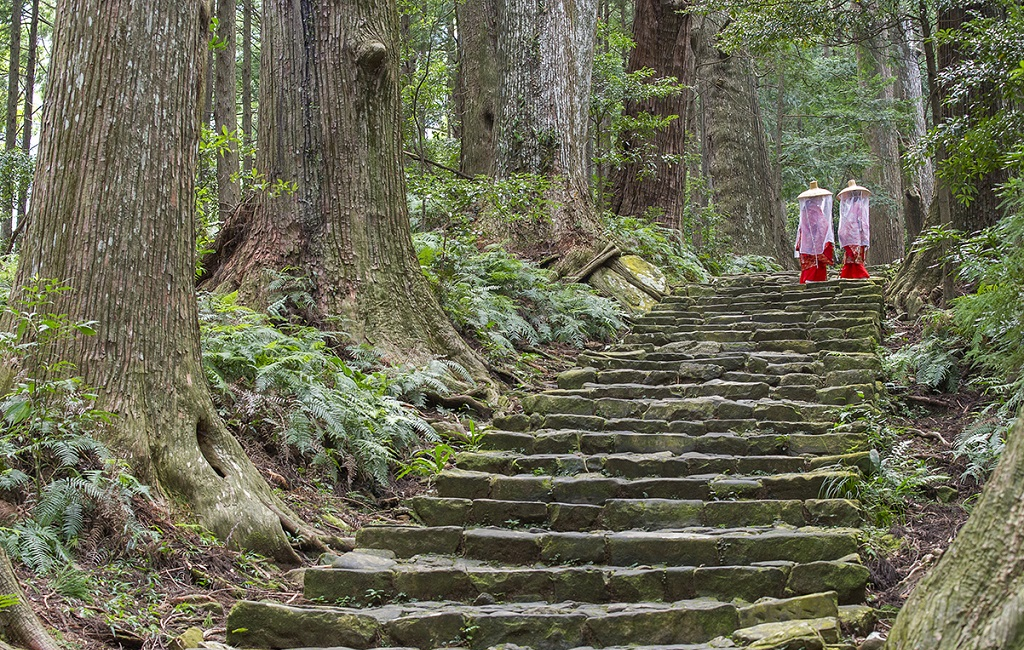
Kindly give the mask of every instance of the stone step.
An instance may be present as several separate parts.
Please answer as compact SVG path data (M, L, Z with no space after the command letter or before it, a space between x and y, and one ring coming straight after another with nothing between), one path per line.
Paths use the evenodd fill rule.
M497 602L532 602L635 603L647 601L671 602L699 598L753 602L765 597L782 598L814 594L826 590L835 590L840 605L863 601L869 572L856 557L803 564L780 562L754 566L698 567L624 567L589 565L580 567L496 566L474 561L438 556L421 556L413 560L400 560L357 551L335 558L331 566L312 567L304 571L304 597L315 602L365 606L405 600L448 601L472 603L484 598Z
M356 548L389 550L402 559L422 555L441 555L511 565L556 565L595 564L623 567L638 565L683 566L727 566L779 561L803 563L837 560L857 554L859 531L855 529L806 527L798 528L767 527L723 528L696 527L650 531L617 531L559 532L540 529L520 530L488 527L482 528L401 526L367 526L357 530Z
M526 414L518 413L493 419L494 426L507 430L522 431L549 429L560 430L579 430L593 432L680 433L698 436L710 433L730 433L744 434L751 432L784 434L791 433L821 434L831 432L836 426L833 419L821 420L778 420L766 418L717 419L705 420L622 418L603 418L596 416ZM849 427L857 423L842 426Z
M690 452L711 453L726 453L734 455L805 455L832 456L870 450L870 440L866 434L852 431L833 432L821 434L779 433L738 435L732 432L699 434L627 432L623 431L593 432L577 430L543 430L533 433L494 430L487 432L482 441L481 449L492 451L513 451L525 454L568 454L575 453L594 454L655 453L668 452L679 454Z
M804 472L827 466L860 467L866 474L873 470L869 452L823 457L808 457L789 455L748 455L708 454L696 452L625 453L609 454L533 454L525 455L512 452L488 451L484 452L461 452L456 455L455 464L457 469L513 476L526 474L560 476L591 474L628 478L659 477L677 478L715 474L742 475L770 475Z
M620 383L614 384L586 383L576 388L564 388L543 394L572 395L603 401L597 406L596 415L603 417L642 417L650 401L677 398L723 397L728 399L747 400L769 399L776 401L835 403L833 397L838 392L830 389L855 387L857 391L875 393L875 376L870 371L853 372L847 371L840 374L832 373L824 377L807 374L790 373L786 385L782 385L782 375L765 375L746 373L724 373L721 377L698 383ZM851 391L838 391L845 395Z
M714 527L726 525L742 527L781 524L792 526L829 526L852 527L862 524L862 514L857 502L841 499L701 501L697 500L649 499L610 499L599 505L529 501L509 501L418 496L407 499L406 504L423 524L430 526L538 526L561 532L600 530L620 531L635 529L656 530L697 526Z
M764 623L839 616L834 592L783 599L768 599L751 605L702 599L637 604L549 603L544 602L479 605L428 601L359 609L344 607L287 605L273 602L240 601L232 609L227 619L228 643L235 647L276 649L285 648L344 647L360 650L387 647L430 649L457 646L474 650L507 644L546 650L567 650L584 646L599 648L635 645L638 640L650 645L701 643Z
M600 505L610 499L635 499L652 498L707 501L713 498L798 499L815 499L827 496L827 492L859 477L861 473L847 470L824 469L811 472L757 476L712 474L679 478L654 477L633 479L592 474L571 476L525 475L508 476L499 474L452 469L441 472L435 479L438 496L477 499L577 503Z
M659 399L643 399L625 400L610 398L593 399L577 391L564 391L560 389L523 397L521 403L525 413L544 415L547 422L552 415L593 417L604 420L629 418L645 420L686 421L726 420L827 421L836 415L837 410L834 406L791 400L753 399L729 399L715 395L700 397L683 397Z
M787 331L788 338L752 340L744 333L728 332L692 334L636 333L626 335L623 340L624 344L636 346L645 345L666 346L683 341L692 345L703 343L717 344L721 352L790 352L802 354L813 354L823 351L856 352L863 353L872 352L878 344L875 337L839 338L841 331L825 331L820 335L826 338L812 338L809 334L804 338L799 338L802 333L795 331Z

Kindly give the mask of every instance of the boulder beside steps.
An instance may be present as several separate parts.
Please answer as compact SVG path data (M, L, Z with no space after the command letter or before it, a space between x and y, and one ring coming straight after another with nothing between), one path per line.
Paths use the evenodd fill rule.
M881 390L881 367L874 351L880 336L883 293L873 281L845 281L799 286L793 273L718 279L714 284L683 286L654 306L622 343L606 351L582 354L579 367L561 374L559 388L523 399L524 413L497 418L480 451L459 453L454 467L437 476L435 493L406 502L419 526L368 526L357 532L357 550L305 571L303 603L239 602L228 615L228 642L246 648L533 648L539 650L637 648L689 650L712 648L854 648L847 634L869 632L872 611L863 605L868 574L859 557L860 504L847 498L849 485L873 470L878 459L862 426L836 423L843 406L872 400Z

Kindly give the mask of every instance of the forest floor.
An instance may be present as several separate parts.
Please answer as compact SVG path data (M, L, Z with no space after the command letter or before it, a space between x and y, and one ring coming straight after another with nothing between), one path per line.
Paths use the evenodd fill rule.
M227 549L195 526L183 524L160 506L141 503L141 521L160 536L137 548L127 550L116 540L85 539L78 549L76 569L39 578L21 566L18 571L34 607L49 628L60 631L60 638L69 646L93 650L116 647L132 650L181 649L177 637L190 628L201 630L205 641L224 642L226 613L238 599L270 599L288 603L301 599L300 577L260 557ZM887 423L905 431L909 454L946 478L927 487L922 495L906 500L905 520L869 532L866 561L873 575L869 603L881 610L883 628L887 627L914 585L937 560L968 517L968 507L980 490L976 483L963 479L966 461L953 459L952 442L974 418L983 398L969 391L939 396L922 387L894 388L885 407ZM264 474L296 512L332 534L345 536L369 522L406 522L410 516L402 500L426 489L420 480L400 480L390 489L373 491L354 486L327 487L310 476L299 476L256 440L242 441ZM553 387L556 374L573 364L577 351L562 347L547 349L531 355L523 370L531 385L512 392L513 399L519 393ZM890 320L886 345L891 351L920 339L920 326ZM113 555L111 548L122 548L120 556ZM445 417L436 413L425 413L428 418Z

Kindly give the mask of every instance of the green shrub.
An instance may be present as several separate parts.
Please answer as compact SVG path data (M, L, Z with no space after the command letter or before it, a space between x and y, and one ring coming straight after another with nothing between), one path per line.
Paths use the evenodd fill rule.
M733 256L726 259L722 265L722 275L728 275L774 273L783 270L780 264L773 258L767 256L757 255L746 255L744 256Z
M0 487L4 500L18 504L18 513L0 533L0 544L14 557L41 574L66 569L79 537L88 530L99 527L118 553L132 550L139 541L149 537L135 517L134 499L148 497L148 492L97 438L105 427L111 426L112 415L95 407L97 395L76 375L73 364L52 359L52 346L59 341L94 334L91 322L76 322L51 310L53 295L69 290L54 281L37 281L23 288L21 300L0 306L0 315L13 325L11 331L0 333L0 357L11 361L14 372L12 383L6 394L0 396Z
M610 340L623 324L617 302L598 296L589 286L552 281L547 272L533 264L511 256L500 247L492 246L479 250L471 238L457 239L436 232L418 233L414 238L421 266L437 294L446 313L461 330L476 338L490 356L501 359L514 356L518 350L555 342L581 347L588 340Z
M405 402L423 404L428 392L446 393L459 368L439 361L419 369L397 368L370 373L373 357L364 350L349 350L354 360L346 362L335 352L340 336L313 328L272 322L270 318L237 304L237 294L206 295L200 297L203 362L221 415L231 425L270 435L303 461L323 470L331 480L368 480L380 485L390 482L391 467L403 454L421 446L424 440L437 441L436 432Z
M661 268L672 282L708 282L712 275L701 259L684 244L678 232L660 226L651 218L646 217L642 218L623 216L606 213L604 217L605 226L609 237L616 242L624 251L638 255Z

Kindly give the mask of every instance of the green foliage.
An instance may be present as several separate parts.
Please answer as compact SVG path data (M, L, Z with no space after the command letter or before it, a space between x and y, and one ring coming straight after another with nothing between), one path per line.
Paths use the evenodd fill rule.
M708 282L711 278L711 274L703 261L683 242L680 232L659 226L652 218L625 217L606 213L604 217L605 226L609 237L617 242L624 251L636 254L664 270L672 282Z
M458 55L454 34L455 2L460 0L401 0L397 3L405 25L402 38L401 90L404 142L419 155L451 167L458 167L458 141L453 132L458 119L453 99ZM427 173L427 165L410 159L408 169L415 175Z
M366 480L381 484L389 482L390 468L403 452L419 446L423 440L437 440L436 432L402 400L423 404L427 392L445 393L455 378L456 366L439 361L420 369L393 368L387 371L369 372L371 363L365 351L351 351L356 359L346 363L335 350L341 337L313 328L272 322L269 317L238 305L236 294L201 296L200 303L203 361L221 415L234 428L244 427L272 437L308 464L325 472L331 480Z
M942 144L947 157L939 162L937 171L948 183L959 200L968 205L978 195L977 181L991 173L1004 170L1017 179L1024 174L1024 41L1019 37L1024 30L1024 10L1019 3L1011 0L998 0L986 6L985 17L975 5L966 9L967 19L958 28L942 30L936 34L937 44L954 46L958 53L958 62L942 71L940 76L945 89L945 101L955 115L934 129L929 143L933 149Z
M1005 416L982 414L974 423L959 433L953 446L954 461L962 459L968 464L960 477L961 483L971 479L978 484L984 483L995 467L1005 447L1007 434L1014 420Z
M396 478L402 478L410 475L422 477L432 477L443 471L448 464L455 456L455 449L446 443L438 442L431 448L424 449L416 453L408 462L403 464Z
M744 256L733 256L725 260L722 266L722 274L728 275L745 274L761 274L778 272L783 270L781 266L774 258L758 255L746 255Z
M923 496L926 489L949 478L935 472L922 460L915 458L911 453L911 440L904 439L903 432L888 425L882 414L858 414L853 416L864 421L878 455L875 460L876 470L866 476L852 476L826 482L821 489L824 498L845 498L858 500L875 525L884 528L904 522L908 501Z
M667 98L682 94L686 89L675 77L661 76L650 67L627 73L626 66L627 55L635 46L627 26L599 19L597 33L598 41L605 45L595 53L590 110L592 128L596 134L594 158L595 167L599 170L606 166L619 169L626 165L633 165L639 168L639 177L647 177L655 172L658 164L682 163L680 156L659 151L653 142L653 136L679 117L678 115L660 115L641 110L634 115L626 114L627 104ZM599 193L606 188L600 187L605 179L598 179Z
M558 342L580 347L589 339L610 340L622 325L620 309L615 302L596 295L588 286L553 282L547 273L533 264L513 257L499 247L491 246L479 250L471 236L464 239L446 238L441 232L418 233L414 238L421 266L440 299L443 307L458 328L475 337L490 356L499 359L512 357L520 350L543 344Z
M961 374L958 345L947 337L930 334L925 336L921 342L904 347L883 357L883 363L886 375L901 383L916 383L941 392L955 392L959 386Z
M114 457L96 438L111 422L111 414L95 408L96 395L74 373L74 365L53 358L53 344L80 336L94 334L92 322L76 322L51 310L53 297L69 289L53 281L36 281L22 288L18 299L0 307L0 314L14 325L11 331L0 334L0 357L13 361L15 372L11 386L0 398L3 419L0 423L0 491L19 506L19 516L0 532L0 542L8 553L41 574L71 563L71 551L80 536L91 527L101 526L123 551L132 549L146 536L135 516L134 499L148 497L148 490L129 473L125 464ZM66 576L62 583L74 584L73 576Z

